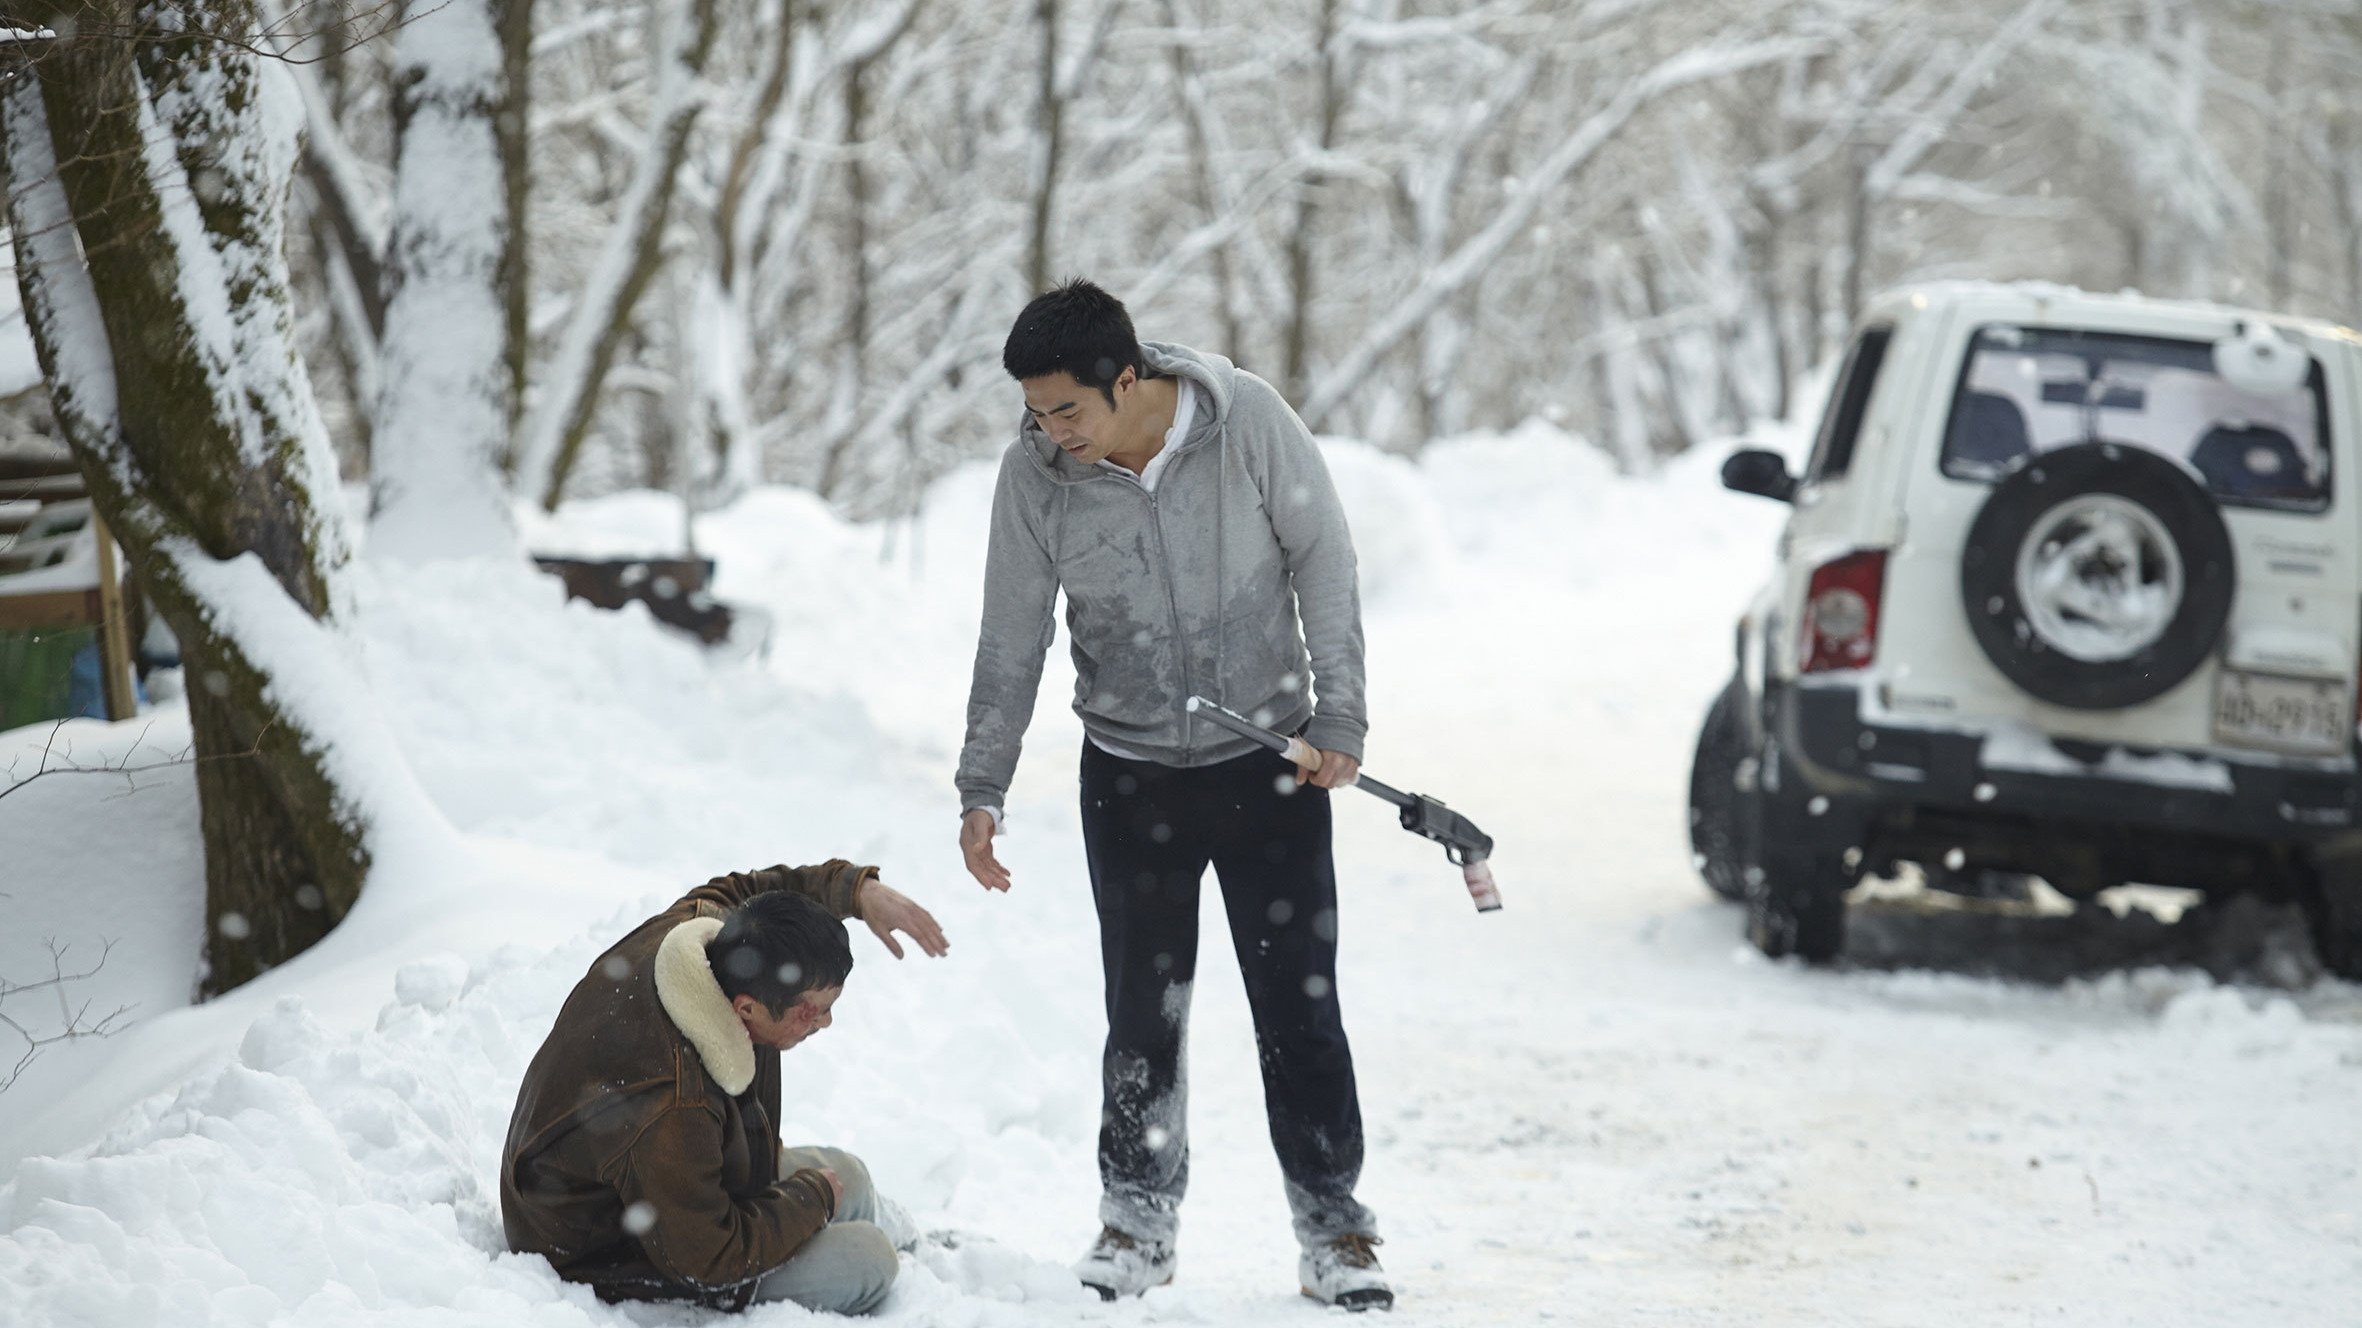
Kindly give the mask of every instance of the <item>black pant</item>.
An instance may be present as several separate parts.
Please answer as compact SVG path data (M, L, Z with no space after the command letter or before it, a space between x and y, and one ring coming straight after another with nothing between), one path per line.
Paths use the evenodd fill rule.
M1081 761L1082 822L1101 934L1108 1020L1100 1158L1104 1190L1102 1221L1141 1238L1170 1240L1187 1179L1186 1088L1180 1069L1197 954L1200 880L1210 862L1219 880L1257 1036L1269 1126L1300 1238L1311 1240L1370 1229L1371 1216L1352 1198L1364 1151L1355 1075L1336 993L1336 888L1327 790L1292 786L1293 765L1262 751L1209 767L1181 769L1116 757L1086 742Z

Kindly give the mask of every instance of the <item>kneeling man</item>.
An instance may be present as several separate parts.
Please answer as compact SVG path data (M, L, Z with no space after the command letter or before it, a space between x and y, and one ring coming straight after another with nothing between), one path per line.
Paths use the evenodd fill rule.
M788 1300L829 1313L867 1313L882 1303L898 1269L897 1251L916 1242L906 1214L876 1193L860 1160L837 1149L784 1148L777 1131L783 1091L780 1053L829 1025L852 962L841 920L859 916L899 958L892 932L903 931L932 956L947 946L931 914L877 879L876 869L836 860L821 865L730 874L695 889L602 954L568 997L523 1079L501 1159L501 1212L510 1249L545 1255L562 1278L591 1284L604 1300L684 1300L733 1311L759 1300Z

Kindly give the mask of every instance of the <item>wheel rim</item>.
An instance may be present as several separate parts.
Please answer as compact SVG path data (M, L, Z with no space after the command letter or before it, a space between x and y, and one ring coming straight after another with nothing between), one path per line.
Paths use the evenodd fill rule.
M2014 583L2030 628L2043 644L2073 659L2096 664L2125 660L2159 642L2181 607L2186 581L2181 553L2161 520L2147 507L2114 494L2084 494L2058 504L2037 519L2020 545Z

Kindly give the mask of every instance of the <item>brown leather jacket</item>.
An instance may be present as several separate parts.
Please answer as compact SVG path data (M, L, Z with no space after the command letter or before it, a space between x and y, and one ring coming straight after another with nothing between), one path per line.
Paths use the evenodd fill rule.
M644 923L599 957L569 996L523 1078L503 1152L500 1178L503 1225L511 1250L545 1255L562 1278L591 1284L604 1299L688 1299L716 1308L743 1309L758 1278L784 1261L833 1216L832 1191L815 1170L779 1177L780 1052L753 1045L704 964L703 947L724 914L755 894L784 889L804 894L843 919L857 915L857 890L876 869L835 860L812 867L777 867L715 878Z

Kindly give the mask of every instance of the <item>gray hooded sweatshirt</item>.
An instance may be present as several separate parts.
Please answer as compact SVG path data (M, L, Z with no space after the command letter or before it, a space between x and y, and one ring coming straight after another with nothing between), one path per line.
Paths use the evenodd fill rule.
M1119 751L1175 767L1203 766L1242 756L1255 745L1183 710L1188 695L1198 693L1320 748L1361 757L1366 729L1362 632L1352 540L1330 476L1306 428L1272 386L1221 357L1153 341L1141 345L1150 372L1186 378L1204 391L1199 411L1151 493L1132 476L1076 462L1028 417L1002 460L993 506L980 635L957 781L964 810L1003 805L1036 700L1058 592L1064 590L1076 678L1074 707L1090 736Z

